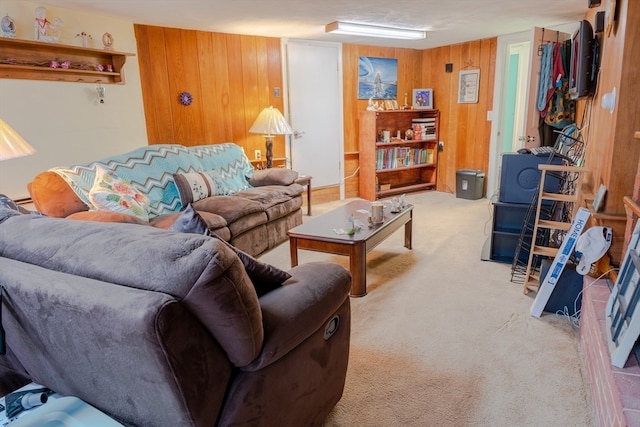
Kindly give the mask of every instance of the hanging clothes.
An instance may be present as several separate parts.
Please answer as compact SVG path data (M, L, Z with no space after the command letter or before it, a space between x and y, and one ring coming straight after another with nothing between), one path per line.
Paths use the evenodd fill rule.
M548 43L540 47L542 51L540 76L537 100L537 107L543 118L546 114L548 101L547 97L549 90L553 89L554 85L553 81L554 77L552 76L553 68L553 56L554 44Z
M566 52L570 49L566 42L554 43L553 54L553 65L554 87L550 89L547 95L547 106L544 118L545 123L555 128L562 128L575 122L575 102L570 96L568 89L568 78L566 70L569 70Z

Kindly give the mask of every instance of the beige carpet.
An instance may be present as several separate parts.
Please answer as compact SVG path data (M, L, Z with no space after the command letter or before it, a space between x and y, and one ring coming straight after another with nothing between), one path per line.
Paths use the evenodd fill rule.
M511 265L480 260L482 248L491 231L491 208L488 199L473 200L457 199L453 194L434 192L407 194L407 201L415 205L414 216L413 250L403 248L403 232L399 230L368 255L367 270L368 296L352 299L352 331L350 359L344 395L325 423L329 426L590 426L594 425L585 371L579 354L578 331L565 319L546 312L539 320L528 315L534 294L523 295L521 286L510 282ZM263 255L261 259L285 269L290 268L288 242ZM316 260L328 260L348 267L347 257L304 251L300 251L300 263ZM332 202L312 207L316 216L344 202Z

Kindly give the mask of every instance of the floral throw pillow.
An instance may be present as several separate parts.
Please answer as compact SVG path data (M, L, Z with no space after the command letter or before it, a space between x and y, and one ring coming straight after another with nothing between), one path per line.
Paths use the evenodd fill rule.
M120 178L113 172L106 169L102 165L97 165L94 183L89 193L89 198L94 207L98 210L104 210L124 213L132 215L145 221L149 221L148 208L150 202L146 195L133 187L126 181Z

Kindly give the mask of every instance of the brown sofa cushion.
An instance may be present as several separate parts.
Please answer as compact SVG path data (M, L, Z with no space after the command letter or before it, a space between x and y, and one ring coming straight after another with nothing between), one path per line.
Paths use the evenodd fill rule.
M210 212L221 216L226 220L232 236L237 236L260 225L267 224L267 216L263 208L260 203L242 197L234 196L217 196L199 200L192 205L199 213Z
M277 185L289 185L295 182L298 177L298 172L290 169L282 168L270 168L268 169L258 170L254 172L254 176L248 181L252 186Z
M258 260L246 253L223 241L226 245L236 253L242 262L245 269L259 297L274 289L290 278L290 274L276 267ZM189 204L175 221L169 230L179 232L209 235L209 230L206 223L190 204ZM210 236L218 238L215 234Z
M83 211L79 212L73 213L65 218L68 219L103 222L111 222L130 223L142 225L149 225L149 222L125 213L108 211Z
M224 218L218 215L208 212L200 212L199 214L207 224L210 231L218 230L227 227L227 223ZM180 212L177 213L165 214L150 220L150 224L155 227L164 229L168 229L172 226L175 221L181 214Z

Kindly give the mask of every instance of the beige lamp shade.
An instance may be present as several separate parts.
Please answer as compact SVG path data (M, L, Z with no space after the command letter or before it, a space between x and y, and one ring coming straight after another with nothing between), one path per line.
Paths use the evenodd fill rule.
M33 154L36 150L32 147L12 128L4 120L0 119L0 161Z
M294 134L292 129L278 109L271 106L264 109L258 116L249 131L251 133L264 134L265 136L287 134Z
M294 134L292 129L278 109L271 106L264 109L258 116L249 131L251 133L263 134L265 136L266 154L266 167L271 169L272 165L273 153L272 151L274 135L289 134Z

